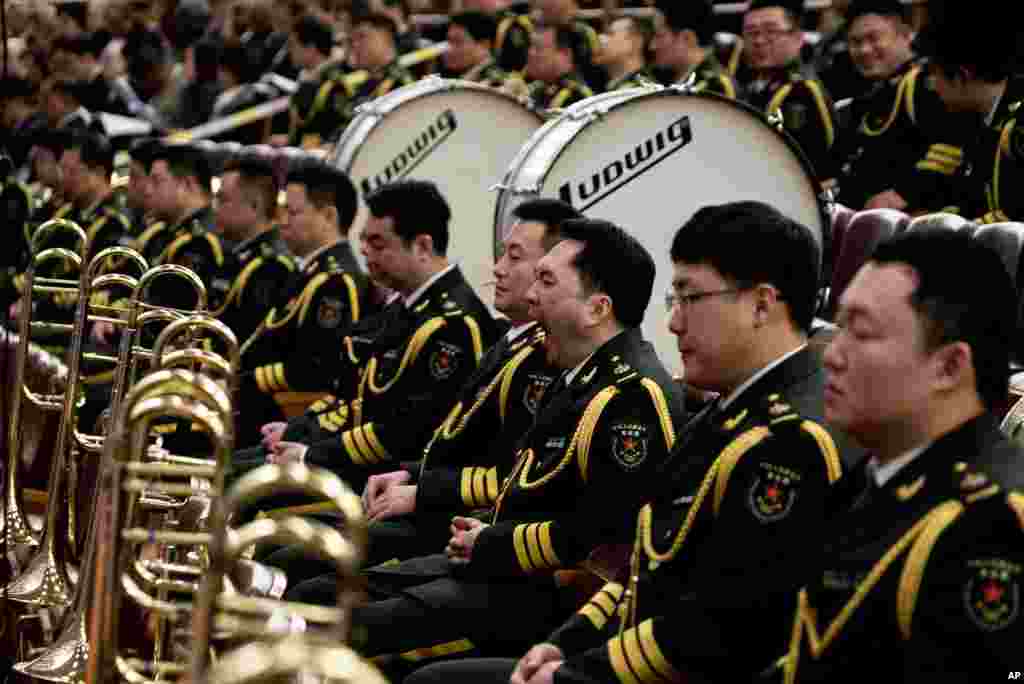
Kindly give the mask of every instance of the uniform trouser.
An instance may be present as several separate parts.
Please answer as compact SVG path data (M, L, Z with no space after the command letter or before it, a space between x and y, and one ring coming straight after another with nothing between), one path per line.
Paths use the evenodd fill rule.
M403 684L507 684L518 662L516 658L470 658L462 660L451 660L438 662L419 668L403 680Z
M370 596L379 599L353 609L352 621L361 638L361 650L368 655L398 653L440 647L467 640L476 654L517 657L533 644L544 638L576 609L575 598L558 588L552 575L518 578L472 577L463 569L449 566L444 554L404 561L398 565L372 568L366 571Z
M399 561L435 553L443 549L450 536L448 518L404 516L392 520L370 523L369 530L367 558L364 565L371 568L386 562ZM287 547L265 557L264 562L279 568L285 572L289 580L285 600L332 606L336 600L336 574L331 566L308 558L297 547Z

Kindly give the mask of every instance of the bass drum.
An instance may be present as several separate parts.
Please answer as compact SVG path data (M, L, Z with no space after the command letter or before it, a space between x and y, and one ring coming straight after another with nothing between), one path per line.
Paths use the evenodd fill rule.
M610 220L634 234L650 252L658 265L654 291L643 324L644 336L653 343L664 363L675 373L682 370L674 336L670 333L662 296L670 289L672 270L669 251L675 232L702 206L754 199L771 205L809 228L821 251L829 220L821 190L808 161L792 138L773 127L759 112L742 104L710 94L695 94L682 87L645 87L607 93L581 101L546 123L527 141L509 167L501 186L494 223L496 236L501 234L515 207L524 200L539 197L562 198L589 217ZM764 258L786 258L782 253Z
M510 96L472 82L428 78L396 90L361 107L332 152L329 161L349 174L361 197L385 184L402 178L435 181L451 207L449 257L460 265L466 278L485 302L492 301L484 287L493 282L495 243L491 226L498 196L490 189L498 182L521 146L543 123L541 117ZM365 204L361 201L355 226L360 229L367 214Z

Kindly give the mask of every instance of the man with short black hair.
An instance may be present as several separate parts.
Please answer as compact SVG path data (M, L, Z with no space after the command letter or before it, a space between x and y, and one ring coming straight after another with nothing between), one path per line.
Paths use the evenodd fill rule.
M1019 125L1024 97L1024 79L1020 75L1024 54L1017 19L1002 6L992 12L979 12L978 8L964 3L946 2L935 4L929 24L920 37L921 53L930 58L929 72L939 96L950 111L962 114L968 119L963 130L952 132L965 142L963 150L947 145L937 151L933 159L947 169L956 168L954 208L965 217L987 223L1024 220L1024 196L1011 190L1024 180L1024 126Z
M567 28L551 25L538 25L532 35L525 75L529 81L525 91L528 102L533 108L541 110L565 108L594 94L590 87L584 82L578 72L573 49L573 34ZM513 79L506 84L506 89L514 91L517 86Z
M651 43L654 63L657 69L665 75L666 85L683 83L692 77L696 91L714 93L732 99L737 98L737 87L734 80L719 62L712 47L714 36L713 11L710 0L692 0L683 4L672 0L662 0L657 3L654 21L654 33Z
M334 43L334 34L331 27L312 15L305 15L297 22L290 38L289 53L293 62L302 69L299 76L298 90L290 98L289 139L291 145L306 147L304 141L307 136L316 136L325 141L333 133L337 125L336 116L328 105L330 101L327 96L335 85L336 79L343 77L347 70L343 62L331 60Z
M282 406L274 398L281 393L323 391L325 369L334 366L329 359L338 355L343 335L356 323L375 314L377 307L371 296L371 285L359 267L349 241L349 231L356 214L358 195L347 174L311 157L291 165L286 179L287 219L280 232L281 237L300 262L299 268L280 293L256 330L246 339L242 339L242 389L240 397L238 434L248 443L258 438L264 425L285 420ZM261 451L258 461L265 461Z
M670 248L673 267L670 328L677 337L688 385L719 395L681 431L670 458L657 469L631 535L632 555L626 546L604 576L608 582L571 618L517 662L513 660L442 664L413 675L412 682L532 682L686 681L685 674L696 670L704 681L752 681L787 640L786 621L794 609L791 582L800 577L807 534L818 532L830 483L840 476L841 466L834 440L821 423L825 376L819 359L806 345L816 299L820 251L809 230L761 202L741 202L702 208L677 233ZM766 250L787 253L786 263L762 258ZM722 626L746 625L744 634L723 633Z
M651 24L645 19L632 16L623 16L612 21L600 38L599 45L594 55L594 63L605 69L608 79L607 91L637 87L652 79L646 68L646 53L652 34Z
M602 69L594 64L594 56L599 46L598 32L579 16L580 10L578 0L529 0L530 5L536 13L538 26L542 24L560 28L565 32L565 38L559 38L559 42L567 44L572 51L575 68L583 81L597 92L603 91L607 81L607 76Z
M498 66L510 74L520 72L525 68L533 25L529 12L528 2L518 2L511 0L463 0L462 7L464 11L475 11L484 13L495 19L496 25L493 52Z
M995 410L1007 400L1010 357L1017 331L1018 295L999 255L965 234L951 231L912 231L879 246L842 295L837 319L841 328L824 354L828 378L825 396L826 417L861 442L871 453L838 484L825 513L829 526L823 545L810 538L805 562L814 570L800 595L786 658L782 660L787 682L863 681L878 674L878 663L885 663L894 681L916 681L923 675L946 682L1002 681L1019 666L1024 621L1019 607L1024 583L1024 477L1021 449L1001 435ZM973 274L966 282L948 278L950 262Z
M751 80L743 85L745 101L768 116L780 111L784 128L794 137L811 163L818 179L824 181L834 178L836 171L832 150L835 140L835 130L833 104L827 92L810 67L801 63L803 0L752 0L743 18L743 57L751 73Z
M492 16L479 12L467 11L451 16L447 36L449 47L443 58L445 68L452 77L484 84L492 87L501 88L509 76L495 62L492 52L497 24Z
M383 186L365 198L370 213L359 237L368 272L375 283L397 293L394 305L354 329L343 339L336 369L328 369L321 381L339 399L333 406L313 409L321 429L303 444L292 441L286 429L267 460L280 463L300 461L334 470L354 488L361 489L370 474L393 469L393 462L404 456L395 449L402 441L408 415L433 426L439 423L456 391L477 367L484 351L499 334L491 314L466 282L459 267L448 260L450 210L447 202L433 182L403 179Z
M499 468L489 523L471 517L455 517L445 553L367 570L371 592L382 600L355 609L352 624L367 631L365 651L378 654L412 650L401 657L412 662L479 649L495 655L510 655L533 641L564 618L575 600L573 589L560 586L558 571L578 568L599 545L627 541L632 534L632 519L670 450L683 414L682 393L639 330L654 282L655 262L641 244L617 225L598 220L574 219L560 225L561 241L537 263L536 278L527 295L531 314L545 331L547 362L566 372L545 393L533 425L517 443L519 461L512 467Z

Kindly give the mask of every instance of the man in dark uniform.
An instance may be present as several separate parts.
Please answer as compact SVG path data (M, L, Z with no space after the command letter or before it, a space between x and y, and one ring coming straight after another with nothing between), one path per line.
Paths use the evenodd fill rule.
M313 158L292 165L288 172L286 188L288 221L282 226L281 237L301 263L288 284L276 295L274 303L254 332L247 339L241 339L243 380L239 398L239 439L249 442L260 437L260 427L284 419L282 408L274 398L283 392L304 392L324 389L323 373L334 364L327 359L338 356L343 334L362 319L375 313L376 304L371 300L370 284L358 265L348 238L350 226L355 218L358 200L355 188L344 173Z
M495 37L496 25L494 18L481 12L466 11L453 15L450 19L447 35L449 49L443 57L444 71L452 77L483 84L496 88L501 88L510 76L498 66L492 54L492 49Z
M499 468L495 485L500 487L488 522L456 516L445 553L367 570L371 589L384 599L356 608L352 623L367 632L362 650L373 654L403 652L411 660L480 648L507 656L543 635L570 612L573 592L559 586L560 570L577 568L598 545L628 541L638 507L671 449L683 414L683 393L639 331L654 280L655 264L644 248L621 228L603 221L576 219L561 224L562 241L540 260L528 297L531 312L546 332L547 361L566 372L546 391L533 425L517 444L519 459L513 468Z
M536 262L559 240L558 227L562 221L580 216L569 205L554 199L527 200L513 210L514 221L504 242L504 253L495 266L495 309L508 317L511 327L488 351L477 370L457 394L441 424L417 426L413 420L392 446L403 469L371 476L362 496L371 522L368 565L429 554L445 547L452 513L493 506L498 487L497 469L511 467L515 457L514 445L532 424L541 396L557 375L546 359L543 330L531 319L526 294L533 281ZM289 600L333 603L337 580L333 573L299 584L300 580L321 573L288 562ZM266 562L284 568L273 556Z
M331 91L336 85L336 80L344 75L346 68L342 62L330 60L334 44L334 33L330 26L311 15L305 15L297 22L289 42L289 53L293 62L302 68L297 90L291 97L289 105L289 144L300 147L317 146L320 141L327 140L336 131L337 119L331 108Z
M826 511L829 527L819 563L806 555L807 567L816 568L800 595L784 670L787 682L864 681L884 671L886 680L958 682L1005 681L1020 669L1020 644L1024 642L1021 602L1024 591L1024 453L1000 434L994 410L1006 401L1010 357L1017 328L1017 295L1000 257L962 233L939 231L906 233L879 247L841 296L839 332L824 355L829 378L825 398L826 417L863 443L871 453L839 483ZM952 262L974 274L967 283L947 277Z
M594 57L599 45L598 34L592 26L578 16L580 12L578 0L530 0L530 4L537 16L537 23L559 27L566 31L573 54L575 68L581 79L597 92L603 92L607 82L607 75L602 68L594 63Z
M946 161L957 147L951 144L960 133L931 85L924 66L915 60L912 48L913 30L904 17L904 6L897 0L857 0L850 8L848 18L849 52L855 66L871 89L853 100L844 114L836 152L841 161L839 202L851 208L889 208L905 211L938 210L948 204L949 180L957 166Z
M608 77L607 91L637 87L653 80L646 67L646 55L652 35L651 24L645 19L639 17L625 16L614 20L600 37L599 45L594 55L594 63L604 69Z
M713 12L710 0L695 0L686 4L665 0L657 4L654 19L654 33L651 43L655 67L666 85L683 83L693 78L696 92L711 92L734 100L738 96L736 83L719 62L711 46L714 38Z
M283 440L274 447L273 462L302 461L336 471L353 487L361 489L370 474L393 469L390 463L401 456L395 449L409 428L411 415L428 426L439 424L455 393L477 367L484 351L499 334L491 315L467 283L457 265L447 262L449 206L432 182L407 180L385 185L366 199L370 214L359 238L372 280L397 292L402 305L385 310L386 324L367 335L349 335L343 340L336 370L325 375L325 384L334 378L334 395L347 403L347 420L342 416L332 424L336 432L330 439L309 440L305 445Z
M936 6L929 27L920 38L924 54L931 57L930 71L936 90L950 111L965 114L969 122L964 131L965 147L961 158L955 149L940 150L944 164L958 166L952 205L966 218L986 223L1024 220L1024 195L1014 191L1024 180L1024 126L1018 125L1024 100L1024 77L1020 76L1024 52L1016 19L1009 12L983 13L973 7L947 3Z
M333 81L334 86L330 93L330 98L335 124L330 134L314 145L315 140L309 140L310 146L317 147L322 143L335 139L354 117L356 106L386 94L397 88L414 82L414 76L398 63L397 28L391 18L381 14L369 13L355 16L351 30L349 64L354 71L363 70L366 74L353 73L340 76Z
M743 19L744 58L752 73L752 81L742 84L747 103L769 115L780 112L784 129L794 137L811 163L818 178L823 181L834 178L836 171L831 152L835 141L834 113L831 99L821 83L800 58L803 35L800 22L803 10L803 0L753 0Z
M464 0L462 4L463 10L481 12L495 19L496 25L493 51L495 59L499 67L510 74L520 72L525 68L531 35L533 30L533 23L529 15L529 4L525 2L515 2L508 0Z
M809 231L764 204L748 202L702 208L678 231L672 245L673 285L670 327L678 338L688 384L719 396L684 428L638 519L631 561L609 569L608 582L570 619L517 663L513 660L457 663L429 668L411 678L416 681L507 681L514 670L512 681L640 681L676 681L672 674L690 664L686 655L698 654L701 664L730 659L710 616L758 614L758 638L742 644L750 651L726 666L713 681L750 681L786 643L786 618L792 613L792 594L761 590L774 575L785 579L805 561L801 550L808 533L820 527L826 494L842 469L834 440L822 424L825 375L819 358L806 344L816 298L820 256ZM685 627L691 608L710 606L709 626ZM759 255L778 249L789 255L786 264L764 259ZM758 572L760 581L742 586L740 580Z
M579 76L572 46L573 34L565 28L547 25L538 25L533 33L525 75L529 83L523 88L518 87L515 79L510 79L505 88L511 92L523 92L529 105L538 110L559 109L567 107L594 94L590 87Z

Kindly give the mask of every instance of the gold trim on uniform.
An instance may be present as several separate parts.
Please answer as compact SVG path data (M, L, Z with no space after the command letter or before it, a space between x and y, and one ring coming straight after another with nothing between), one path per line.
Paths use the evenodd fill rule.
M682 682L682 675L666 658L653 635L653 620L649 619L642 622L639 626L626 630L620 635L609 641L608 648L611 665L622 684L653 684L663 682Z
M475 646L467 639L459 639L434 646L416 649L401 653L400 657L404 660L412 662L417 662L424 659L447 656L472 650Z
M589 620L597 630L602 630L615 613L617 606L623 595L624 587L620 583L608 582L577 612Z
M953 175L962 162L963 156L962 148L942 143L935 143L930 146L924 159L916 163L916 169L923 171L932 171L946 175Z
M513 543L515 552L521 568L525 573L561 567L561 563L553 547L551 536L551 522L522 524L517 525L513 531Z

